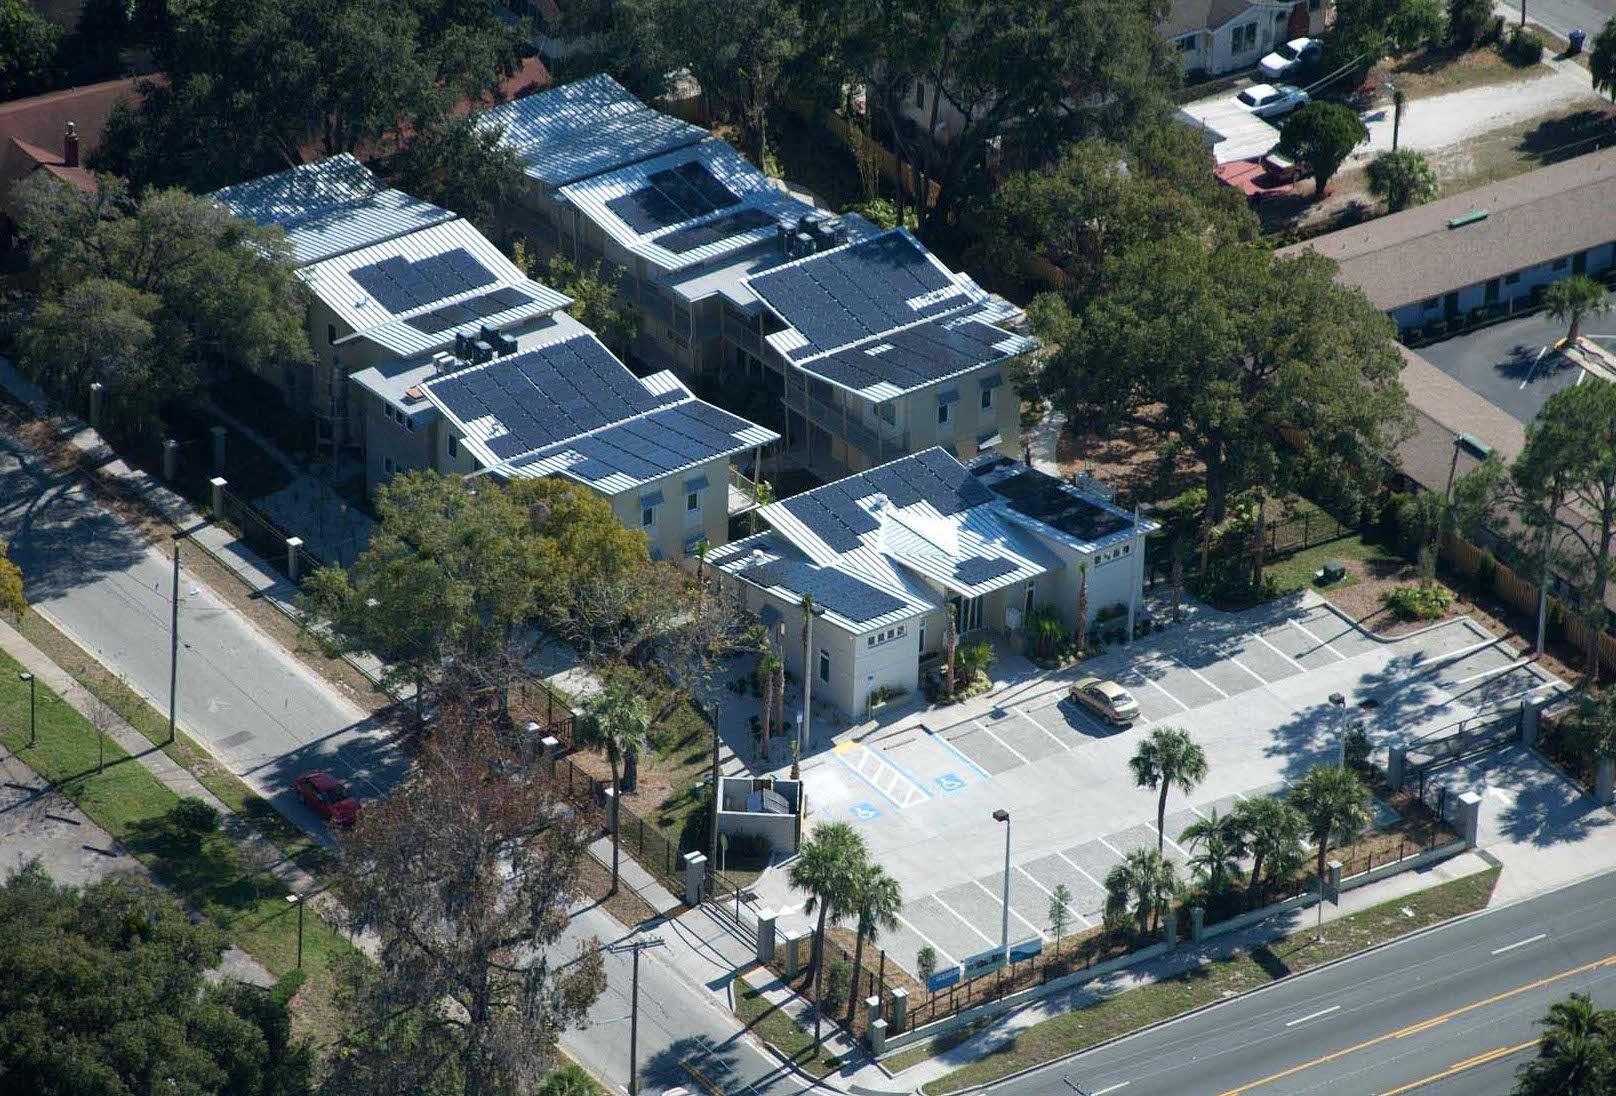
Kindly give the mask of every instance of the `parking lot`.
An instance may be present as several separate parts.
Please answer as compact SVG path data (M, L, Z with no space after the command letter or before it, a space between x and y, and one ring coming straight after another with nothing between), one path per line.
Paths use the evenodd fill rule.
M908 967L922 944L933 946L944 968L999 944L1004 832L991 814L1002 807L1012 816L1011 939L1050 938L1050 908L1057 885L1068 888L1069 932L1100 922L1104 876L1131 848L1157 845L1154 792L1135 787L1126 765L1140 738L1153 726L1169 724L1188 729L1209 755L1209 778L1189 796L1170 795L1162 848L1180 865L1189 858L1175 840L1194 819L1228 811L1240 799L1278 793L1313 765L1336 756L1347 719L1364 722L1377 748L1406 741L1482 711L1515 705L1528 693L1558 686L1474 624L1460 619L1390 642L1368 635L1318 597L1237 615L1211 614L1083 664L1083 673L1112 678L1132 691L1143 715L1128 729L1108 727L1065 697L1075 669L1007 687L986 697L842 744L804 766L812 823L835 818L854 823L907 896L898 930L881 938L890 958ZM770 893L782 882L767 876L759 887L788 911L802 896ZM1345 715L1327 699L1339 691L1350 705Z
M1566 334L1566 324L1541 311L1420 347L1417 353L1433 365L1521 423L1530 423L1553 393L1582 382L1584 370L1549 347ZM1588 323L1589 332L1616 331L1616 324Z

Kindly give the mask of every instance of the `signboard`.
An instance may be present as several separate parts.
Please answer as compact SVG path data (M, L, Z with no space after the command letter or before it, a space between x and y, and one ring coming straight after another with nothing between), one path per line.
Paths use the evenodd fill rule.
M944 970L934 972L928 980L927 987L929 992L934 993L957 984L960 980L961 972L959 967L955 966Z
M1043 943L1042 937L1034 937L1011 944L1009 951L1009 960L1013 963L1033 958L1041 954Z
M997 971L1004 966L1004 951L998 948L965 958L963 964L964 974L967 979L971 979Z

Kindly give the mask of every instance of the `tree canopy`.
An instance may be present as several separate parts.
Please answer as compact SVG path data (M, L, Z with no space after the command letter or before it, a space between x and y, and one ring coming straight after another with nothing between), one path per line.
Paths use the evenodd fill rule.
M1321 198L1326 196L1328 183L1355 148L1369 140L1368 128L1353 110L1339 103L1316 101L1299 108L1287 118L1281 130L1281 148L1300 161L1307 163L1315 181L1315 196Z
M0 540L0 611L19 617L27 611L27 603L24 593L24 582L22 573L17 564L8 558L7 548L4 542Z
M1602 91L1616 101L1616 17L1612 17L1593 39L1589 59L1593 85L1596 91Z
M48 88L53 83L62 36L61 30L23 0L0 0L0 101L32 95Z
M1370 192L1386 201L1388 212L1395 212L1431 201L1436 197L1439 189L1436 172L1425 155L1413 150L1383 151L1369 163L1367 170Z
M526 186L521 160L514 148L502 142L503 130L480 124L475 114L449 115L424 121L422 130L413 135L404 149L387 165L388 182L407 193L453 211L483 228L492 225L501 206L516 199Z
M177 1092L203 1096L301 1096L311 1092L311 1057L306 1047L292 1040L285 1008L259 989L229 984L209 986L202 974L216 964L225 944L211 925L191 923L177 901L134 875L114 875L81 889L58 886L33 862L0 885L0 1073L9 1091L46 1094L95 1093L162 1096Z

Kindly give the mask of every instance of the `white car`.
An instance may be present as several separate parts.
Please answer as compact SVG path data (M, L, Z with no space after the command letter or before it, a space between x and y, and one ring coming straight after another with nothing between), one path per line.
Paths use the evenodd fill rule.
M1302 37L1285 42L1259 61L1259 69L1264 76L1275 79L1292 74L1318 58L1322 51L1322 43L1317 39Z
M1245 89L1236 96L1236 102L1244 109L1266 119L1282 116L1310 102L1309 94L1293 85L1285 84L1276 85L1258 84Z

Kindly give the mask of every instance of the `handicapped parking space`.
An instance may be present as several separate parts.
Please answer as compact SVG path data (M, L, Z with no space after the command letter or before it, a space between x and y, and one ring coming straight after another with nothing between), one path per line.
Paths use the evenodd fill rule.
M890 765L918 786L926 788L932 796L957 794L971 784L988 778L988 773L941 739L922 728L916 726L900 736L881 741L877 746Z

